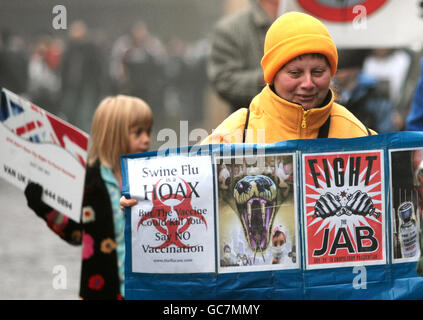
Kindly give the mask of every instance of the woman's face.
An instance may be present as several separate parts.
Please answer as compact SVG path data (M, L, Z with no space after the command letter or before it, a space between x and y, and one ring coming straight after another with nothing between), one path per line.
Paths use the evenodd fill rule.
M129 153L139 153L148 151L150 146L150 133L145 130L141 127L139 126L135 126L130 129L129 136L129 146L130 148Z
M305 111L313 108L322 104L326 97L328 92L331 79L331 72L330 67L325 57L316 56L309 53L298 58L293 59L282 67L276 74L274 80L274 87L277 94L284 99L301 105Z

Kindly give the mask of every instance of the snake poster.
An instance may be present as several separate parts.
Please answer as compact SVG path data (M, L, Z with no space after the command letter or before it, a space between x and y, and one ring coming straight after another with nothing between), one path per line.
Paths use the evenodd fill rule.
M298 267L297 254L298 244L296 198L296 186L294 177L296 170L295 154L278 154L265 156L261 159L253 158L257 162L252 161L251 157L215 158L217 181L219 253L219 272L234 272L258 270L285 269Z

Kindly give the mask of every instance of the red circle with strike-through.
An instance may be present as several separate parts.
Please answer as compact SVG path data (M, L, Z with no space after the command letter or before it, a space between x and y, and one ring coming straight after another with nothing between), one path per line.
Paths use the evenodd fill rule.
M356 4L348 6L340 6L336 7L327 5L318 0L298 0L298 2L301 6L303 8L311 14L318 18L321 18L329 21L340 22L347 22L352 21L357 15L357 13L353 11L354 7L360 5L366 7L366 14L369 15L373 13L382 7L388 0L366 0Z

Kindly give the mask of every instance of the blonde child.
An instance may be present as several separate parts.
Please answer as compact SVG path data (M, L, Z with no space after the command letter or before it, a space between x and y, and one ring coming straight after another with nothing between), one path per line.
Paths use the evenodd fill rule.
M40 217L45 220L49 228L70 244L75 245L82 245L82 260L80 290L80 298L85 299L122 299L124 292L124 217L119 204L122 182L120 164L120 155L148 151L150 144L150 133L153 122L153 116L150 108L142 99L128 96L119 95L114 97L108 97L102 100L95 112L92 124L85 182L81 223L76 223L47 205L41 200L42 188L39 184L31 183L26 187L25 194L29 207Z

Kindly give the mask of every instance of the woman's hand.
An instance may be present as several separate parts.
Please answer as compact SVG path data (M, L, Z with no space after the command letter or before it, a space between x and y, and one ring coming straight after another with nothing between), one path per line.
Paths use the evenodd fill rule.
M137 204L138 202L138 200L134 198L129 198L129 199L123 196L120 199L120 203L122 211L123 210L127 207L131 207Z

